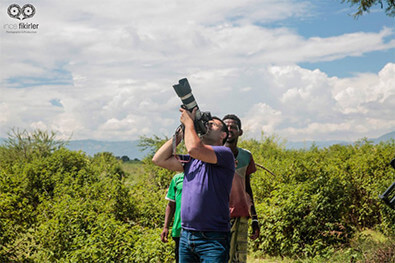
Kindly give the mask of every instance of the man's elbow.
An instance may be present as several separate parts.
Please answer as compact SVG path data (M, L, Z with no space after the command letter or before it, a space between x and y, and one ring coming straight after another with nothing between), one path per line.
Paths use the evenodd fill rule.
M172 170L171 169L169 165L170 163L168 159L166 159L158 158L154 156L152 159L153 164L162 168L168 169Z
M155 156L152 158L152 162L156 165L158 166L162 166L160 165L161 163L161 162L160 158L159 158Z
M191 148L187 149L188 153L192 158L196 158L198 155L200 151L200 148L198 147L189 147Z

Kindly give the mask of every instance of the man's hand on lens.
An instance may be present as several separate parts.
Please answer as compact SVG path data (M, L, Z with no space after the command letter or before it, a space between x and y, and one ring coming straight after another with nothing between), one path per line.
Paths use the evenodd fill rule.
M192 112L192 113L185 109L181 108L180 109L181 114L180 119L181 123L185 125L186 127L189 123L189 125L193 125L193 124L195 117L197 108L194 108Z

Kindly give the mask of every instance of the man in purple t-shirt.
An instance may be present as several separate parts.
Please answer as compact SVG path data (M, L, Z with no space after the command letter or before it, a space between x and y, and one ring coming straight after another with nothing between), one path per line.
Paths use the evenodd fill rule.
M214 117L209 122L206 134L199 138L194 127L194 118L196 111L190 112L181 108L181 115L180 120L184 127L184 143L188 152L188 156L173 156L172 151L172 140L167 141L154 155L153 162L158 166L175 171L183 171L185 175L184 179L181 206L181 213L182 229L179 252L181 262L227 262L229 255L230 226L229 203L229 197L235 170L234 156L230 149L223 145L228 135L227 127L221 119ZM176 145L182 140L182 134L177 134ZM190 160L186 162L180 162L180 157L184 160Z

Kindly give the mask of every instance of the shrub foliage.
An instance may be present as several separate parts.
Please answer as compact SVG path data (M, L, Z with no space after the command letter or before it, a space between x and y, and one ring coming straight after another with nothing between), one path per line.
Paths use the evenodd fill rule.
M141 162L142 169L133 169L133 174L126 172L125 164L110 153L100 153L90 157L81 152L66 150L65 142L57 141L54 134L37 130L32 132L13 131L0 149L0 262L174 262L173 242L165 244L160 242L160 235L163 224L166 202L164 198L169 183L174 173L158 168L151 163L151 154ZM266 137L259 141L251 139L240 142L241 146L251 151L257 163L269 169L273 174L260 169L251 177L254 196L261 227L260 239L249 243L250 253L257 255L265 254L298 258L330 255L335 250L349 246L355 234L366 228L375 229L391 239L395 237L395 212L381 202L378 197L395 179L395 171L387 165L394 156L395 141L375 145L364 139L350 146L335 145L322 149L315 147L305 150L288 150L274 137ZM167 138L141 138L142 145L153 153Z

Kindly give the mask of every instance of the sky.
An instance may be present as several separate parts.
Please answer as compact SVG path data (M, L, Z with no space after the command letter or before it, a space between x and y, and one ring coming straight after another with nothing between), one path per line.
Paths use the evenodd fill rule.
M395 35L394 18L386 16L384 10L377 6L356 20L352 15L357 9L338 0L219 0L215 1L195 0L115 0L111 1L95 0L76 1L32 0L28 2L35 9L23 8L26 2L0 0L0 137L6 137L12 129L29 130L41 129L56 132L58 138L89 139L112 141L136 140L143 136L171 136L179 124L179 108L181 103L172 86L180 79L187 78L200 109L219 117L232 113L241 117L244 133L243 137L260 139L266 136L275 136L288 141L358 140L364 138L375 138L395 130ZM6 12L12 4L17 4L23 12L20 20Z

